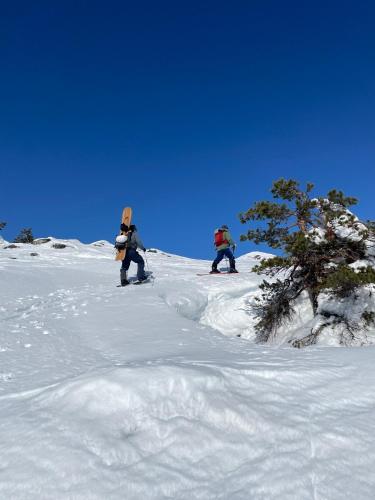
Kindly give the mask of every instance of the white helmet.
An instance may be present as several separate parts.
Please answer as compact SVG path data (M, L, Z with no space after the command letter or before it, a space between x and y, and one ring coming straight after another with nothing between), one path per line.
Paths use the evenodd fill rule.
M121 235L123 234L116 236L116 243L125 243L127 240L127 235Z

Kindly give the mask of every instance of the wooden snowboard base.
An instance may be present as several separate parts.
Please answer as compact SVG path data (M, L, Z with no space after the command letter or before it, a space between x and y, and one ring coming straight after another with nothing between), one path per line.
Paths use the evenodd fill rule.
M130 227L131 223L132 215L132 208L130 207L125 207L123 210L121 222L129 227ZM126 249L118 251L117 252L115 258L116 261L122 261L125 257L126 253ZM126 233L122 231L121 230L119 234L123 235L127 235L127 233Z

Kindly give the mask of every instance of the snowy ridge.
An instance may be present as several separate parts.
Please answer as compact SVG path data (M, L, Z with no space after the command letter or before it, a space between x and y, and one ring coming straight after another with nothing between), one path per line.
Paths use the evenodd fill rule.
M303 499L373 498L375 453L375 373L372 349L337 349L317 347L301 350L256 345L248 307L257 291L260 278L248 271L258 260L255 252L238 258L239 276L195 276L209 269L209 262L179 257L159 251L146 253L148 267L156 278L151 284L116 289L119 269L111 243L101 242L85 245L75 240L52 240L40 245L21 245L14 249L0 249L0 361L0 498L23 499L185 499ZM307 318L302 306L294 328L302 328ZM54 243L65 243L67 248L53 249Z

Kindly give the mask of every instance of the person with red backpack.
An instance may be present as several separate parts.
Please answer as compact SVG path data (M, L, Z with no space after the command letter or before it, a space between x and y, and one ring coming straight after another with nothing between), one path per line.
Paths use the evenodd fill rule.
M221 273L217 268L218 265L224 257L228 257L230 266L229 273L236 273L238 272L235 267L235 259L232 250L234 251L236 247L235 243L232 239L227 225L223 225L215 231L214 236L214 242L217 253L217 257L215 259L212 264L212 269L211 274Z

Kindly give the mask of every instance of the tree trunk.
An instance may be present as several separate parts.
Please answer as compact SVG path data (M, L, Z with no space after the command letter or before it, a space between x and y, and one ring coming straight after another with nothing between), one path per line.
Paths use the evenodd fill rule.
M302 219L298 219L297 224L300 230L301 231L305 234L307 234L306 222L305 220L301 218Z
M315 344L319 335L324 328L330 324L328 323L323 323L317 330L313 331L313 329L310 334L306 336L301 339L290 341L292 346L296 348L300 348Z
M317 293L311 288L307 288L309 298L313 311L313 312L314 317L317 313L318 306Z

